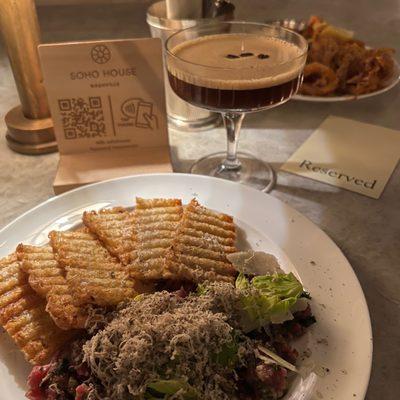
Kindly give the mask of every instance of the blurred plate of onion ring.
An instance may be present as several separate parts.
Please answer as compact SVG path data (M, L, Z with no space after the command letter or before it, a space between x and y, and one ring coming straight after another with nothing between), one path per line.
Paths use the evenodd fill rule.
M311 16L309 21L288 19L273 22L273 23L301 33L308 41L309 47L303 82L298 93L293 98L299 100L317 102L332 102L356 100L378 95L392 89L400 80L400 67L394 56L394 50L389 48L371 48L361 41L354 38L354 32L334 26L317 16Z
M395 69L391 78L386 81L384 86L377 90L367 93L357 95L355 94L332 95L328 96L309 95L305 95L300 93L292 97L292 99L297 100L313 102L336 102L345 101L358 100L378 95L386 92L391 89L399 83L400 79L400 68L399 64L395 60Z

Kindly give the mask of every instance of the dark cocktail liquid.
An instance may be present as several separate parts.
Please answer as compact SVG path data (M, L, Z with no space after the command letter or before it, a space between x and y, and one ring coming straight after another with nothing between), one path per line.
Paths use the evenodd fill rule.
M278 104L288 99L297 91L301 81L301 75L289 81L272 86L261 88L239 89L221 89L211 88L195 85L184 81L178 78L169 72L168 74L171 87L176 94L184 100L202 108L206 108L224 110L254 110Z

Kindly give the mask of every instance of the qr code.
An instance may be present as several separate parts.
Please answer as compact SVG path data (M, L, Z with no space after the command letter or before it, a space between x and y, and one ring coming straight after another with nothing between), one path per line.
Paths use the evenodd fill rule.
M59 99L58 102L64 133L65 139L91 138L107 136L101 97L90 97L86 100L82 98Z

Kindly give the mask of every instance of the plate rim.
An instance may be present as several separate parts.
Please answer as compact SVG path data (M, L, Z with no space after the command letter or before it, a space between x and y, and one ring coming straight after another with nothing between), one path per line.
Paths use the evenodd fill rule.
M40 208L45 207L54 202L60 201L64 198L69 196L74 193L89 190L94 187L106 185L110 182L129 180L133 178L152 177L172 176L177 177L182 176L194 179L219 182L233 187L238 186L243 190L260 195L265 195L272 201L287 209L297 217L304 220L311 225L321 233L325 240L329 241L347 264L347 268L359 290L361 295L360 299L367 318L367 326L368 330L367 335L371 338L368 342L369 363L366 376L366 381L361 393L364 400L369 387L372 369L373 355L374 346L373 343L373 334L371 316L366 298L360 282L350 262L340 248L330 236L321 228L310 219L291 206L279 199L275 197L251 187L219 178L185 173L172 173L133 174L106 180L82 186L63 193L59 195L55 195L43 201L15 218L0 229L0 237L7 230L19 221Z

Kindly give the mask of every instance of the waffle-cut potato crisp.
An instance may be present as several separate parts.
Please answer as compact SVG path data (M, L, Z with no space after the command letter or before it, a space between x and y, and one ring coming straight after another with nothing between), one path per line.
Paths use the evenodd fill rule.
M35 365L40 365L46 363L64 343L71 339L74 334L73 331L66 332L58 328L45 310L46 305L45 300L40 297L30 286L28 282L28 276L21 269L15 253L0 260L0 323L23 353L26 359L31 363Z
M134 213L122 207L114 207L116 208L102 210L98 212L94 211L84 212L83 217L83 222L90 231L98 237L111 254L115 256L125 265L131 261L133 254L132 254L135 247L134 234Z
M67 284L50 291L47 297L47 303L46 310L51 316L57 326L64 330L77 329L81 329L85 328L88 316L87 311L84 307L77 305L74 298L71 290L68 284Z
M56 260L51 246L44 246L40 247L20 244L17 248L17 256L21 263L22 270L27 273L30 286L41 296L47 299L46 311L50 314L57 326L64 330L84 328L87 317L85 310L74 304L73 297L65 276L65 271Z
M165 258L168 250L177 231L182 215L182 205L181 200L175 199L148 199L136 198L136 207L134 212L135 218L135 238L136 245L133 259L130 265L130 274L135 278L143 280L153 280L165 278L174 278L167 272L165 264Z
M88 231L73 232L69 231L62 232L52 231L49 235L51 245L55 253L56 258L61 265L66 271L66 279L71 288L75 301L79 304L94 304L102 306L114 305L134 297L137 293L135 289L142 289L138 284L129 278L128 270L112 256L96 237Z
M16 250L17 256L23 270L28 276L29 283L33 290L37 292L41 297L46 298L51 289L57 286L66 284L62 269L56 261L51 246L45 246L42 247L19 244Z
M232 282L236 273L231 263L227 260L226 255L235 251L236 232L232 217L212 211L198 204L197 200L192 200L184 209L182 219L172 244L172 248L168 251L167 264L167 270L175 279L188 280L198 283L206 280L215 281L223 281Z

